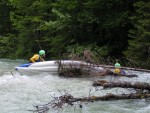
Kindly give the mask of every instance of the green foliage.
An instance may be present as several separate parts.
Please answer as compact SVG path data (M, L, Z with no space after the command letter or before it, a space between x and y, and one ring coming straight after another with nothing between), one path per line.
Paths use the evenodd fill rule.
M14 58L18 57L16 54L16 50L15 52L16 48L16 46L18 42L15 37L15 35L12 35L10 34L6 37L0 37L0 46L1 44L0 49L0 57L7 58ZM12 57L9 57L10 56Z
M9 13L11 9L12 11L12 6L11 8L8 4L8 0L1 0L0 3L0 36L7 36L8 33L12 32L12 27L11 29L12 25L11 27L11 22L9 18Z
M149 49L150 35L149 26L150 22L149 18L149 2L146 0L143 1L139 0L84 0L17 0L2 0L0 4L0 32L2 36L0 40L1 48L1 53L0 57L29 58L33 53L37 53L39 49L44 49L49 59L56 59L62 57L62 53L63 54L67 52L72 52L78 56L82 56L83 51L86 47L93 52L97 57L105 57L109 56L114 57L124 57L125 54L127 58L133 57L136 61L141 63L144 59L146 63L142 63L146 68L149 61ZM131 33L128 35L129 31ZM5 20L4 15L6 18ZM14 48L10 47L13 46Z
M67 46L66 48L66 52L69 53L77 55L79 57L83 57L83 53L85 49L89 50L95 55L93 56L102 57L106 57L108 54L108 50L107 46L99 47L95 44L86 45L82 45L76 44L75 45Z
M19 0L21 1L15 0L10 0L10 4L16 9L10 13L10 17L13 24L14 28L17 32L16 39L18 40L17 49L16 53L18 57L25 58L29 58L29 56L33 54L33 52L37 53L39 49L43 49L40 47L43 45L45 45L42 40L43 40L43 33L45 36L45 31L42 31L41 28L42 24L45 24L45 22L50 16L49 11L50 13L51 7L50 6L51 1L47 0L40 0L42 1L34 0L29 0L31 1L23 0Z
M129 41L129 46L127 51L125 51L125 55L129 58L131 58L137 62L137 64L139 64L143 66L143 67L147 67L150 68L150 37L150 12L149 14L150 8L150 2L148 2L145 0L146 1L142 1L135 3L136 11L135 15L132 17L131 18L133 22L134 26L134 29L131 29L130 32L129 36L132 37L132 40Z

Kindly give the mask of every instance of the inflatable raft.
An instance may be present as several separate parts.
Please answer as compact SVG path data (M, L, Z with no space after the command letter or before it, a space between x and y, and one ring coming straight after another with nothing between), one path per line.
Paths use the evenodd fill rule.
M92 64L81 61L67 60L52 60L54 61L50 61L40 62L32 63L22 64L16 67L15 66L15 70L22 74L27 73L38 73L43 72L54 73L58 73L58 72L60 65L64 66L66 68L72 67L72 66L77 68L81 68L81 67L85 69L89 68L87 69L91 68L91 70L100 71L104 70L103 69L102 67L95 66Z

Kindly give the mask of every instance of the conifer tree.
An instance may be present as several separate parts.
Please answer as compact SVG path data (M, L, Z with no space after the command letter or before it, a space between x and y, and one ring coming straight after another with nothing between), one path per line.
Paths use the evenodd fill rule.
M127 57L130 58L136 62L136 64L140 64L143 67L148 67L150 69L150 38L150 1L149 1L146 0L135 3L134 5L136 9L136 13L135 14L131 19L133 22L134 28L130 30L129 36L133 39L129 40L129 45L128 50L124 52Z

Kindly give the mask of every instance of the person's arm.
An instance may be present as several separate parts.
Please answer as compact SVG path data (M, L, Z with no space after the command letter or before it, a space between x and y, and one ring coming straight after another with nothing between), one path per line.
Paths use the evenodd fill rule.
M38 61L39 55L35 54L34 56L30 58L30 60L32 63L36 62L37 59Z
M40 60L41 58L41 61L45 61L41 56Z

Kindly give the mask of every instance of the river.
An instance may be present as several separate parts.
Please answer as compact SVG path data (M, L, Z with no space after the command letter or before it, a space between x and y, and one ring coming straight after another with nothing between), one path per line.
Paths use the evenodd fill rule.
M110 93L117 94L121 92L122 93L127 93L132 91L130 90L120 88L116 88L105 90L100 90L96 91L92 86L92 81L97 79L99 78L64 78L57 76L59 75L54 75L46 73L43 73L30 76L31 75L21 75L14 70L15 66L17 66L22 63L23 63L27 62L23 60L18 60L0 59L0 112L3 113L31 113L33 112L27 110L34 110L36 109L32 106L34 105L45 104L49 102L53 99L53 96L61 96L60 92L63 93L66 91L75 97L85 97L89 95L89 91L91 90L91 95L105 95L106 93ZM150 100L148 99L139 99L135 100L120 100L106 101L102 101L87 103L82 103L83 107L81 108L77 105L73 107L69 106L66 106L62 109L56 109L52 108L47 112L50 113L104 113L149 113L150 109ZM124 77L116 78L110 78L112 79L116 79L119 81L123 80L124 81L129 81L133 82L140 81L150 83L150 73L137 72L133 72L135 73L140 77L136 78L128 78ZM108 77L104 79L111 79Z

